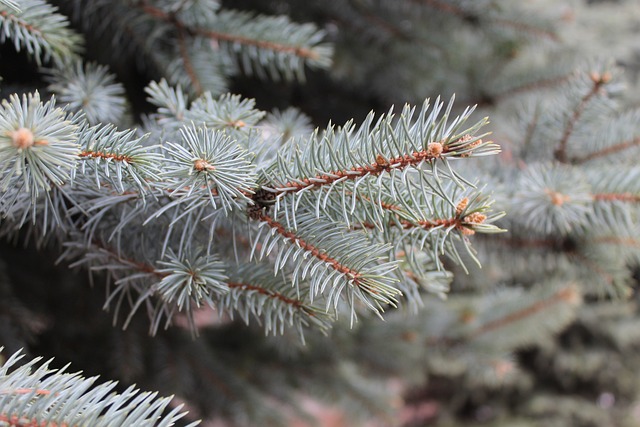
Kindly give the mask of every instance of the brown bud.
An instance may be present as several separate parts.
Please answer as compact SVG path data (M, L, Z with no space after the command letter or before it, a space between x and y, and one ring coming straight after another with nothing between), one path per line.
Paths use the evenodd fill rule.
M196 159L194 162L194 168L198 171L203 171L207 170L210 171L215 169L215 167L206 161L202 159Z
M238 120L228 123L229 125L230 126L238 129L243 127L246 126L246 123L241 120Z
M432 142L428 144L427 149L428 154L433 157L439 157L442 153L444 149L442 144L439 142Z
M478 146L483 143L483 142L482 138L471 143L464 148L467 148L472 149ZM472 151L468 151L468 152L463 153L459 156L462 157L470 157L473 152Z
M407 342L414 342L418 339L418 335L415 331L407 330L408 331L404 331L401 335L401 339Z
M468 308L463 310L460 314L460 321L465 324L469 324L471 323L476 319L476 315L472 309Z
M466 227L461 227L463 228L460 228L461 233L466 236L470 236L475 234L475 231L471 229Z
M25 149L30 147L35 144L35 138L33 133L30 129L24 128L20 128L10 133L10 134L14 147L21 149Z
M557 295L561 299L566 302L570 305L577 305L581 302L582 298L579 289L576 285L570 285L570 286L559 291Z
M487 217L483 214L479 212L475 212L471 214L466 216L463 221L466 223L475 224L483 224Z
M549 190L546 191L547 195L548 194L551 201L553 205L559 206L563 205L566 202L570 200L570 197L561 193L555 191Z
M468 205L469 199L466 197L465 197L457 204L456 209L456 216L460 216L464 210L465 210Z

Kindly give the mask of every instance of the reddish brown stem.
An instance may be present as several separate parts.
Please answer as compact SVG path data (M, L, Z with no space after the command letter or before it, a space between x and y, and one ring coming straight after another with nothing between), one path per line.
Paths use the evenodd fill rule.
M111 160L122 161L132 163L133 159L131 157L124 155L118 155L114 154L88 150L84 150L77 155L82 158L99 158Z
M542 89L552 87L562 83L568 80L572 75L572 73L568 74L562 75L561 76L553 77L532 82L506 90L504 92L496 94L495 97L496 101L500 100L519 94L523 93Z
M42 389L22 388L17 388L19 389L11 390L0 390L0 395L5 394L29 394L35 392L36 395L47 395L51 394L51 390Z
M191 81L192 82L194 91L198 94L203 94L203 88L199 78L196 73L188 51L187 44L185 38L185 30L181 25L177 25L178 27L178 41L181 58L182 57L186 73Z
M414 2L418 2L424 4L440 11L454 15L466 21L473 22L477 22L481 17L458 6L444 2L440 0L413 0ZM555 41L559 41L558 36L553 32L529 25L525 23L513 21L503 18L487 18L493 23L507 27L510 27L519 32L526 32L541 37L547 38Z
M603 157L623 151L633 147L640 146L640 138L635 138L635 139L610 146L594 152L588 154L582 157L577 157L572 159L572 163L577 164L581 164L597 158Z
M640 202L640 196L629 193L599 193L593 195L593 199L597 201L613 201L630 202L634 203L636 202Z
M568 141L573 132L576 124L583 114L586 107L590 101L598 92L601 87L605 82L601 79L593 79L593 84L590 90L580 101L576 107L566 125L560 140L559 145L555 152L555 157L559 162L566 163L569 161L567 154L567 147Z
M298 246L311 253L316 258L330 265L334 269L339 272L346 275L352 279L356 285L360 285L361 275L360 273L345 266L335 259L329 256L311 244L307 242L292 232L287 230L284 226L267 215L263 214L259 219L267 224L279 234L293 244ZM372 289L371 292L375 292Z
M227 284L229 288L234 288L252 291L255 291L270 298L279 300L285 303L303 311L312 316L315 314L305 306L303 301L287 297L281 293L258 286L245 283L233 282L228 282ZM94 241L94 245L109 253L113 258L121 262L123 262L141 272L148 273L161 279L169 275L167 273L163 273L156 270L154 266L141 262L120 256L103 245L99 245Z
M140 7L144 12L156 18L166 21L186 30L190 33L204 36L214 40L240 44L249 46L253 46L279 52L290 53L297 56L314 60L319 59L319 54L311 49L274 42L254 39L246 37L219 32L203 28L185 26L174 14L170 14L160 9L143 2Z
M9 427L72 427L66 423L61 424L53 422L39 421L35 419L27 419L20 417L16 415L0 414L0 423Z
M360 166L344 171L337 171L326 174L316 176L312 178L305 178L298 180L285 183L279 186L276 194L295 193L303 190L309 187L319 187L332 184L341 179L353 180L368 175L376 176L384 172L388 172L394 169L401 169L410 165L416 165L423 161L429 161L439 158L441 154L447 152L447 148L438 143L431 144L437 144L441 147L441 151L434 150L433 148L385 160L380 158L374 163L364 166Z
M288 297L281 293L258 286L244 283L230 282L226 284L232 289L236 288L244 290L253 291L266 296L272 299L278 300L288 305L295 307L295 308L303 311L311 316L314 316L314 313L305 306L303 301L291 298Z
M476 338L480 335L496 330L509 325L515 322L523 320L540 312L555 304L562 302L573 303L578 297L577 290L572 286L561 289L547 298L536 302L531 305L520 310L515 311L495 320L483 324L467 335L467 339L472 339Z
M5 11L0 11L0 15L1 17L9 19L15 22L20 26L26 30L31 33L37 34L41 37L43 37L41 30L25 22L16 16Z

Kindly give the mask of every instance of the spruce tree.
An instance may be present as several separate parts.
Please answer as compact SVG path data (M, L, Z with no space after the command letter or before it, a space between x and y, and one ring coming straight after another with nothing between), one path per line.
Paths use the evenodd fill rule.
M0 142L2 260L0 346L0 422L10 425L162 425L221 422L227 425L289 425L296 420L328 423L329 412L347 425L617 425L634 423L637 318L634 296L637 249L638 114L633 89L623 90L621 66L634 73L632 51L599 49L598 42L579 44L574 36L596 14L621 24L638 9L634 2L553 7L546 0L523 5L498 0L300 1L135 0L95 1L0 0L1 73ZM618 64L592 58L598 53L615 54ZM137 387L176 397L162 399Z

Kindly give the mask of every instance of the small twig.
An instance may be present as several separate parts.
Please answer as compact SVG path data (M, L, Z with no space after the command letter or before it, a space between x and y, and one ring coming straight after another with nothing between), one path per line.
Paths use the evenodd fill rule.
M635 147L640 146L640 138L635 138L635 139L610 146L593 152L586 155L582 157L575 157L570 160L574 164L582 164L591 160L598 158L603 157L623 151L627 149Z
M314 60L319 59L319 54L311 49L269 41L261 40L219 32L204 28L187 26L176 17L175 13L170 14L160 9L150 5L146 1L142 1L140 7L144 12L154 17L174 25L179 29L181 28L189 34L196 34L204 36L214 40L240 44L249 46L253 46L274 51L290 53L297 56Z
M613 201L630 202L634 203L636 202L640 202L640 196L629 193L598 193L593 195L593 199L597 201Z
M334 258L331 257L310 243L304 240L294 233L288 230L280 223L268 216L269 215L262 214L258 219L266 224L291 243L300 247L306 251L310 252L312 256L330 265L335 270L347 276L354 281L354 284L359 285L361 284L362 277L360 273L344 265ZM370 292L376 293L375 290L369 289Z
M581 117L590 101L599 91L602 86L611 80L611 76L608 72L601 75L598 73L591 73L590 77L593 83L593 84L589 92L585 94L576 107L572 115L568 121L559 142L559 145L555 152L555 157L559 162L568 163L567 149L568 141L573 132L575 126Z

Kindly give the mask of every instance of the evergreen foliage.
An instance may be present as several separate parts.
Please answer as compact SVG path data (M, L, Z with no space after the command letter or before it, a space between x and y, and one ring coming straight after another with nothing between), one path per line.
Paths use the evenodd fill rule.
M544 0L522 4L500 0L258 1L221 2L216 0L0 1L0 43L38 73L35 81L5 98L0 108L0 232L5 238L0 275L0 425L195 425L199 419L233 425L289 425L296 420L329 422L313 408L320 402L339 409L344 425L572 425L581 426L634 425L640 385L635 377L638 321L635 299L638 267L639 119L635 86L624 85L622 66L633 75L633 51L619 48L615 63L591 58L603 49L574 42L573 34L595 14L617 17L639 11L632 0L613 5L578 3L562 8ZM68 374L32 354L69 361L91 375ZM336 106L337 122L318 123L331 113L331 96L352 107L345 118ZM272 100L231 94L243 86ZM173 400L137 390L133 384L178 397ZM121 381L94 385L94 372ZM288 103L304 106L312 118Z

